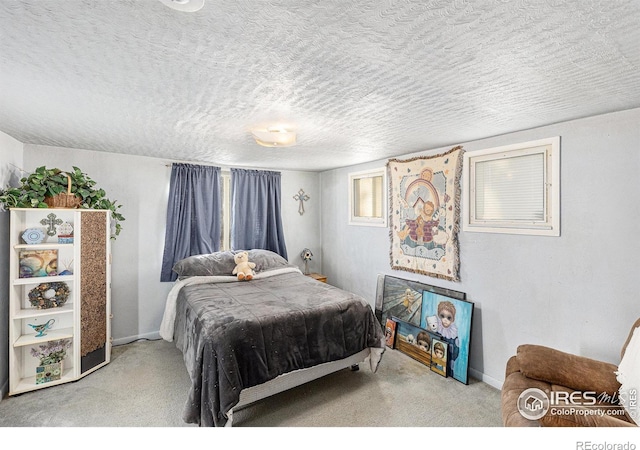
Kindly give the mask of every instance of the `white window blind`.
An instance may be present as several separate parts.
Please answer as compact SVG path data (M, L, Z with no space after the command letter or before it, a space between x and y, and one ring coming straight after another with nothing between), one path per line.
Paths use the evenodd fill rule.
M480 221L516 221L539 222L545 220L545 173L544 152L530 155L478 162L475 167L475 220Z
M387 223L386 198L386 168L382 168L349 174L349 225L355 225L385 227Z
M368 177L354 179L354 215L358 217L375 218L382 218L382 200L383 176Z

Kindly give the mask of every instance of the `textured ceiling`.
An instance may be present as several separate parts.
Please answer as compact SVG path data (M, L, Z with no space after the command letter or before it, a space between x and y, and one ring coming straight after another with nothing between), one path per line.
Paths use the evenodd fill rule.
M391 157L597 114L640 106L640 1L593 0L589 1L531 0L462 1L458 0L353 1L339 0L206 0L203 8L195 13L174 11L157 0L0 0L0 130L25 143L114 152L220 165L317 171ZM252 126L274 122L289 124L298 131L298 146L286 148L259 148L247 132Z

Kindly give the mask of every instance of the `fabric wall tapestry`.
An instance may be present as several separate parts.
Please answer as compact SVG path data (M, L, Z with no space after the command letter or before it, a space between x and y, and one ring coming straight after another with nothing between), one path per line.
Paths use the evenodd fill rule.
M459 281L459 253L458 238L460 214L460 180L462 172L463 150L460 145L442 154L426 157L418 157L406 160L390 159L387 164L388 177L390 185L389 191L391 248L390 252L391 268L395 270L402 270L452 281Z

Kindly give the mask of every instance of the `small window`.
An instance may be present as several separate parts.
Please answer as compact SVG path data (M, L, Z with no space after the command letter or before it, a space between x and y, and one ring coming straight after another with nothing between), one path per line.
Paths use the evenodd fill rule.
M384 227L387 225L386 198L386 169L382 168L373 170L349 174L349 206L350 214L349 225L355 225L375 226Z
M463 204L464 216L463 231L537 235L560 236L559 225L559 171L560 137L546 139L474 152L467 152L464 156L464 170L463 184L466 188L466 194Z

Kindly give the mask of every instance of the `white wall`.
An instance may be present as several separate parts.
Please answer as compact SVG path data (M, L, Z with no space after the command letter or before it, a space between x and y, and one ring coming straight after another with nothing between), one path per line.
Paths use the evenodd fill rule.
M0 213L0 236L6 237L0 240L0 400L8 393L8 343L9 291L9 213L4 211ZM23 163L23 144L5 133L0 132L0 188L4 188L10 185L17 186L22 175L19 169Z
M163 251L167 201L171 169L167 167L172 161L128 155L46 146L24 145L24 169L31 171L40 166L70 170L72 166L78 167L96 181L98 186L106 191L109 198L123 205L120 210L126 219L122 224L122 232L112 244L113 261L112 268L112 333L115 344L124 343L141 337L157 338L166 298L172 284L159 282ZM290 262L303 266L299 254L303 247L320 248L319 215L319 177L318 173L282 171L282 210L285 238ZM301 187L312 197L305 205L306 213L302 216L297 213L298 206L293 197Z
M633 322L640 316L638 281L640 274L640 243L638 222L640 213L640 109L599 116L462 144L467 152L561 135L561 237L546 237L460 232L461 282L452 282L390 269L389 256L390 241L388 230L348 225L348 173L386 165L386 160L321 173L323 203L321 216L323 268L331 283L362 295L374 304L377 274L381 273L466 292L468 299L475 303L470 360L471 374L497 387L502 385L506 361L521 343L541 344L618 364L621 347ZM403 156L408 157L441 153L448 147Z
M321 207L320 176L318 172L282 171L281 186L283 226L289 261L304 270L304 261L299 257L304 248L309 248L314 255L309 264L309 270L320 272L322 265L320 221ZM302 215L298 213L299 203L293 198L301 188L309 196L308 200L303 202L305 211Z

